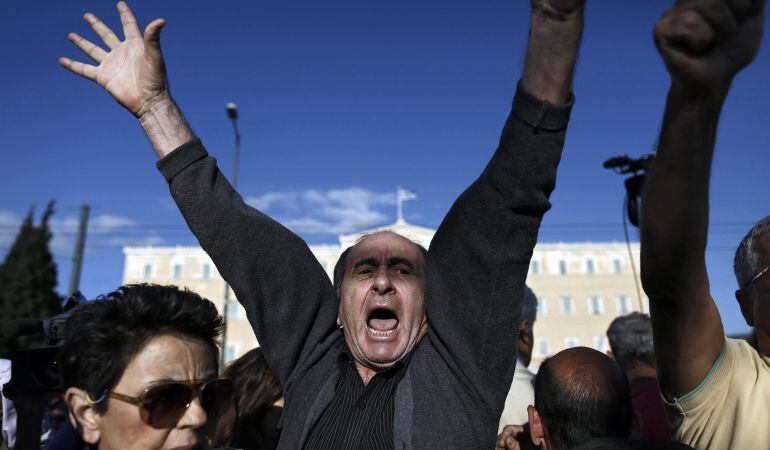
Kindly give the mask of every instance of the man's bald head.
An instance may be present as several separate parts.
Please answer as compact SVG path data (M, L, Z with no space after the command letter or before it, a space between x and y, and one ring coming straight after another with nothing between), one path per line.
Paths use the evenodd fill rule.
M552 448L571 448L596 437L627 437L631 427L632 415L628 382L621 368L609 357L603 353L584 347L576 347L562 351L548 359L540 366L535 385L535 408L540 416Z

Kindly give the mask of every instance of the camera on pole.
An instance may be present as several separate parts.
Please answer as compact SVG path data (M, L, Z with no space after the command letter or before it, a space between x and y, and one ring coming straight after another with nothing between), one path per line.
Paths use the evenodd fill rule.
M603 163L603 167L612 170L621 175L631 174L631 176L625 180L626 198L626 213L631 224L638 228L639 226L639 205L646 176L655 158L655 153L650 153L644 155L637 159L633 159L626 155L614 157L607 160Z

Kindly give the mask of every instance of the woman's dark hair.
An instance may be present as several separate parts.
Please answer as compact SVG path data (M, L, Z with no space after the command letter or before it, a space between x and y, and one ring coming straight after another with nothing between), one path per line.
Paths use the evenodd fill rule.
M263 430L263 424L267 425L274 422L264 420L265 413L271 408L273 404L283 396L282 389L278 380L268 366L265 358L260 348L255 348L229 364L224 371L224 376L232 381L234 385L234 404L236 415L232 428L226 432L227 438L226 444L232 447L245 449L266 448L265 441L271 430Z
M67 321L64 344L59 356L60 372L66 387L77 387L86 391L95 400L106 390L114 388L129 363L149 339L164 334L178 335L201 340L209 346L216 367L218 359L218 338L223 326L222 319L213 303L188 290L172 286L139 284L122 286L118 290L96 300L78 307ZM96 405L98 411L104 412L106 404Z

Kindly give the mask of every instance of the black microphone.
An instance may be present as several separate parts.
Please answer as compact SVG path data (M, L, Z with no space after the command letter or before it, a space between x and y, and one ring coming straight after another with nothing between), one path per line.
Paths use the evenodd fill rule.
M38 334L42 334L44 331L44 321L38 318L17 319L6 322L3 327L3 333L6 338L12 338L20 336Z

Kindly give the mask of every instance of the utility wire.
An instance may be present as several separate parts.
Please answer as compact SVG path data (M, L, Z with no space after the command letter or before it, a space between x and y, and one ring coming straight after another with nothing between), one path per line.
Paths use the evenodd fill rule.
M631 247L628 230L627 217L626 211L628 210L629 197L627 192L624 198L622 213L623 223L623 227L630 260L635 283L640 311L644 311L640 285L640 283L636 269L635 261Z

